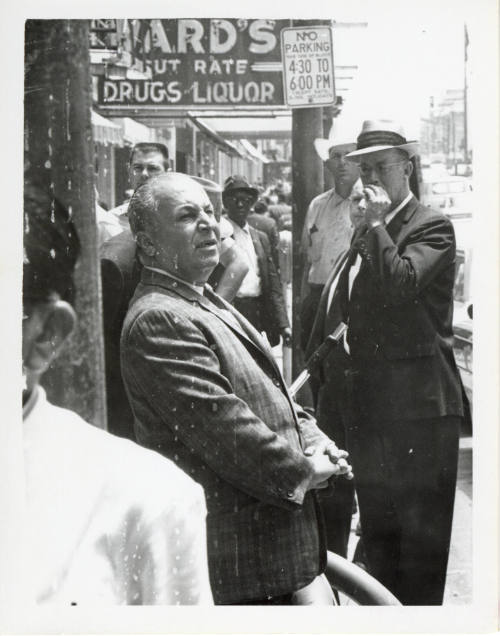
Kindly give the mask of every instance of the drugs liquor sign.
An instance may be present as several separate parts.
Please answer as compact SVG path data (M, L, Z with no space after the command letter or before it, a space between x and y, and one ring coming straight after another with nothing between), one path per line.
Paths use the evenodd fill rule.
M308 27L283 28L281 32L281 42L283 66L283 81L285 101L289 108L326 106L335 104L335 93L332 28L327 26L312 26Z

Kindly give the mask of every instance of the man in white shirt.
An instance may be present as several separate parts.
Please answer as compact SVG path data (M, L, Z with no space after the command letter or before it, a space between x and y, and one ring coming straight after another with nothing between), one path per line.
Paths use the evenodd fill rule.
M359 170L356 164L345 160L345 155L355 149L355 142L330 135L329 139L316 139L314 143L317 152L334 178L334 187L314 198L309 205L303 229L301 244L301 253L304 263L300 305L301 311L301 340L304 349L310 334L323 288L337 259L348 248L352 235L351 211L355 206L352 201L352 194L360 189Z
M242 282L233 302L234 305L260 333L265 332L272 347L279 344L280 334L283 338L286 345L290 342L291 332L284 302L279 274L273 261L269 240L266 235L248 224L247 218L258 197L258 190L252 187L243 176L235 175L226 179L222 196L224 207L233 228L233 237L237 246L247 262L249 270Z
M25 469L27 540L22 549L27 561L29 574L22 583L27 603L51 603L63 606L95 605L212 604L212 597L208 577L206 546L206 505L202 489L172 462L127 440L123 440L88 424L73 412L50 404L39 382L44 372L58 354L75 325L76 315L70 303L73 293L72 273L79 251L78 237L66 210L46 193L26 182L24 214L25 223L23 275L23 444Z

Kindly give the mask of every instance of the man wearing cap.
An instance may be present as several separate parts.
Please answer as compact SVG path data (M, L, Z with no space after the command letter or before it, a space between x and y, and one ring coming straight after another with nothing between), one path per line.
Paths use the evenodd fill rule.
M310 345L341 320L348 324L346 340L323 365L322 374L329 377L335 403L347 427L347 443L354 469L368 570L407 605L439 605L443 601L454 501L460 423L467 409L452 349L453 288L455 268L455 238L452 224L446 216L421 205L410 191L411 157L417 152L417 142L407 142L402 128L391 121L366 121L357 140L357 150L346 156L359 165L364 188L360 209L361 218L349 251L325 287Z
M301 338L303 349L306 346L316 314L321 293L335 263L341 254L348 248L352 234L352 224L350 218L350 211L353 206L351 196L353 189L359 178L359 170L355 163L345 161L345 155L355 149L355 143L344 138L339 138L331 132L328 139L316 139L314 143L315 149L334 179L334 187L319 195L312 200L309 206L304 224L301 243L301 254L304 262L301 295Z
M247 221L251 209L258 199L258 190L250 185L244 176L234 175L226 179L222 196L224 207L233 228L233 237L238 247L246 258L249 270L236 295L233 304L260 333L265 332L271 345L276 346L282 336L286 345L290 342L291 332L284 302L279 274L274 263L268 238L264 233L250 226Z

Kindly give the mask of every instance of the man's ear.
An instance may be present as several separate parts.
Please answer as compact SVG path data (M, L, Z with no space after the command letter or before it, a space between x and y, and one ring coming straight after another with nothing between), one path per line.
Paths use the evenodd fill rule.
M413 171L413 164L410 159L408 161L405 168L405 176L406 174L407 178L411 178L410 177Z
M156 247L150 237L147 233L143 231L139 231L136 235L136 242L139 247L144 254L151 257L155 256L157 251Z
M23 362L26 368L39 374L43 373L49 366L52 361L58 356L62 346L73 330L76 324L76 315L74 310L70 304L61 300L57 300L47 305L43 308L39 317L40 325L34 337L26 357Z

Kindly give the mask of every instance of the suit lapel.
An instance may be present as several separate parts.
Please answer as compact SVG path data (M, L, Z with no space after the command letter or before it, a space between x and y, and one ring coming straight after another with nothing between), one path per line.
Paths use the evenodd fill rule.
M230 327L247 340L251 342L266 358L272 365L276 371L280 372L270 348L266 347L261 335L256 330L247 320L228 303L214 292L207 284L205 287L205 296L211 302L204 307L214 313ZM219 305L232 317L232 321L228 321L228 317L223 312L219 311L217 305Z
M259 267L262 284L265 284L265 281L267 281L267 266L265 254L260 238L257 231L249 225L249 230L256 254L257 258L258 266Z
M279 371L271 351L267 349L259 334L246 320L235 311L233 307L219 296L206 284L204 297L187 285L170 277L167 273L155 272L144 268L142 274L142 283L148 285L158 285L180 296L190 302L194 302L217 317L242 339L260 352L271 364L274 370Z
M418 200L413 196L407 204L389 223L386 227L387 233L396 244L405 224L407 224L412 217L418 206Z

